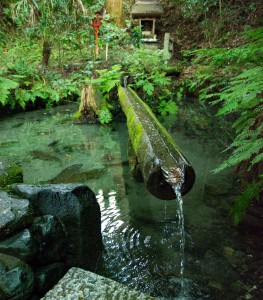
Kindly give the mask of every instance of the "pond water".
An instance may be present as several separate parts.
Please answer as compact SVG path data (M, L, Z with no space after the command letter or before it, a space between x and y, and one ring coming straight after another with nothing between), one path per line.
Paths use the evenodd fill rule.
M231 172L216 174L211 172L222 160L215 140L199 137L188 137L180 129L175 130L176 126L170 126L170 133L196 171L196 182L190 192L183 197L181 205L174 200L166 201L157 199L146 190L143 183L135 181L129 170L127 155L128 132L126 122L115 122L109 128L98 125L78 125L73 123L72 115L78 108L76 104L6 116L0 120L0 161L16 162L22 164L25 183L66 182L84 182L94 191L101 208L103 241L105 246L105 253L103 253L103 266L96 270L101 274L162 299L237 299L242 285L240 277L244 255L238 248L236 229L229 222L228 212L230 205L234 198L234 186ZM183 220L178 211L180 207L183 212ZM184 232L182 233L179 225L183 222ZM170 120L170 124L176 124L176 120Z

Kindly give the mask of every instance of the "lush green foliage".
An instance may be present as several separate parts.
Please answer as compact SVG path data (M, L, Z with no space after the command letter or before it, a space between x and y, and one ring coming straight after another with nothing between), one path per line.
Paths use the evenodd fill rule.
M239 173L243 176L244 191L238 199L233 211L235 218L235 222L239 221L242 213L251 200L258 198L258 193L263 189L262 172L263 150L263 84L263 27L246 32L244 37L248 41L243 45L233 49L220 49L200 50L193 52L198 56L194 63L199 65L193 75L185 83L192 91L199 87L200 99L204 100L209 99L213 105L221 104L217 116L235 115L235 120L232 125L236 135L232 143L226 150L231 152L229 158L222 163L215 171L217 172L232 166L238 166ZM249 176L249 181L245 180Z
M105 124L109 123L112 121L112 117L111 110L115 107L111 103L113 98L109 96L113 94L111 94L114 89L121 83L121 79L123 72L122 70L121 72L121 65L114 65L109 69L97 70L99 77L95 79L88 80L88 84L93 84L100 92L103 96L101 108L99 112L99 119L100 123Z
M141 26L136 26L131 29L131 43L137 48L141 48L143 35L142 33Z
M261 0L246 1L234 1L212 0L162 0L162 2L169 6L170 9L169 14L173 14L173 20L178 20L173 22L173 28L179 38L180 44L183 44L184 49L190 49L199 48L201 44L203 48L219 46L229 41L234 41L233 36L237 35L244 30L247 25L259 22L261 18L262 2Z
M96 70L99 75L96 79L89 80L88 83L93 83L102 94L104 103L99 116L99 121L102 123L107 123L111 121L111 117L110 112L114 107L111 102L114 98L116 103L119 101L116 99L117 91L116 87L124 82L124 74L129 74L128 77L132 78L132 83L130 84L140 95L142 99L148 103L151 108L161 115L172 114L176 114L178 108L173 99L174 94L171 91L171 80L166 75L166 71L167 66L164 61L162 51L155 51L144 49L138 49L129 54L127 52L125 59L122 64L115 65L108 69Z
M17 38L16 45L11 46L9 51L4 52L0 61L0 102L2 106L7 106L13 109L18 106L25 108L27 104L33 103L37 100L42 100L43 104L48 106L63 99L76 99L80 93L79 85L80 83L80 79L77 80L73 75L67 78L64 78L59 74L52 73L51 71L43 73L38 69L36 60L37 60L40 54L38 45L26 40L24 40L19 43Z
M78 49L83 42L83 38L86 38L86 44L87 42L87 33L89 37L91 37L92 29L90 25L92 17L94 13L94 9L97 9L103 5L103 1L99 1L95 6L90 6L93 1L75 0L37 0L33 1L27 0L16 0L11 7L11 16L14 21L31 38L36 38L41 40L43 44L42 59L42 65L46 68L49 64L49 58L54 45L61 49L66 40L72 43Z
M172 91L172 83L170 78L166 76L167 66L166 62L163 58L163 51L155 51L147 49L138 49L130 54L126 56L123 66L126 72L131 75L133 82L131 85L139 92L140 96L151 108L157 112L159 111L163 115L167 113L175 114L177 110L176 104L173 101L174 95Z
M85 62L87 68L78 72L73 72L78 69L83 59L92 61L93 57L92 41L93 33L90 21L93 11L102 7L104 1L90 1L86 0L78 1L38 0L34 1L22 0L13 0L15 1L6 2L4 14L5 26L12 17L17 30L9 38L8 42L3 41L2 45L3 49L0 49L3 54L0 60L0 87L1 91L0 102L2 106L8 106L13 109L18 106L25 108L27 104L34 103L36 100L41 101L46 105L50 105L55 102L65 99L70 100L77 99L84 81L85 77L93 72L94 63L90 64ZM50 51L47 55L46 64L43 64L45 48L46 44ZM47 66L51 52L52 48L51 64L48 69L40 66L41 59L43 65ZM0 35L4 37L8 35L7 31L1 30Z

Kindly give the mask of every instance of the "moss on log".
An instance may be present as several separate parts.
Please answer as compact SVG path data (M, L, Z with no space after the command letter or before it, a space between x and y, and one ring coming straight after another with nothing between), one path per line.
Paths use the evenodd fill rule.
M147 189L157 198L165 200L171 200L177 198L174 190L174 186L180 186L182 195L186 194L193 186L195 179L195 172L170 135L160 123L151 110L138 96L132 89L120 87L118 91L121 106L126 116L128 129L132 146L138 162L139 167Z

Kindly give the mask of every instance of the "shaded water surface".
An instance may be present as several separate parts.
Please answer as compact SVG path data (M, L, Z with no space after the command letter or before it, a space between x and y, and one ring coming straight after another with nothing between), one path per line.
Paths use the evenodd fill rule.
M17 162L23 166L25 183L34 183L85 182L95 193L101 208L103 240L105 247L103 268L97 271L127 285L163 299L237 299L241 286L240 275L244 255L238 248L236 241L236 230L229 225L228 212L230 202L234 199L231 173L212 174L210 170L217 166L222 159L216 146L216 141L209 141L204 138L194 138L186 137L183 132L173 130L171 134L196 171L196 182L192 190L179 201L164 201L155 198L146 191L143 183L136 182L131 176L127 162L127 146L128 136L126 124L121 122L108 127L97 125L79 125L73 124L71 116L77 110L77 106L64 106L46 110L17 114L0 120L0 161Z

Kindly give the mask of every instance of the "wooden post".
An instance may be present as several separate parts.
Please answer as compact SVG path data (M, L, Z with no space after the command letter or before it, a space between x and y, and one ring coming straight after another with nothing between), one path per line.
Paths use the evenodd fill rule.
M195 179L195 172L170 135L159 122L150 109L138 96L132 89L128 88L119 87L119 97L121 106L127 118L127 124L130 138L133 149L134 154L143 178L147 189L157 198L165 200L171 200L177 198L173 187L180 186L182 195L186 194L193 186ZM137 166L132 165L133 169L137 173ZM134 158L129 158L129 161L135 161Z

